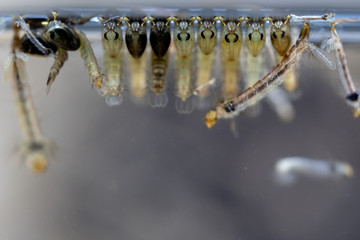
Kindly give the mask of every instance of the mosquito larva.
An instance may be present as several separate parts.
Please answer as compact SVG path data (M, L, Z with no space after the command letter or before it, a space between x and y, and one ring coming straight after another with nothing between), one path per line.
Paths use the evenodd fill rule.
M209 128L213 126L217 121L217 119L224 118L231 118L251 105L265 97L268 92L276 87L283 82L280 77L290 69L295 63L299 61L302 55L309 47L308 41L310 29L309 23L305 22L298 39L296 43L289 51L287 55L285 55L281 62L277 65L275 67L272 71L242 93L232 98L225 100L224 103L219 104L216 108L216 110L212 110L207 113L205 119L205 123Z
M329 51L335 49L336 63L340 79L345 90L347 103L353 108L353 117L360 117L360 110L359 93L353 81L348 67L347 60L344 48L340 38L334 26L341 22L346 22L346 20L340 21L334 21L331 26L330 30L331 34L331 38L323 42L321 47ZM349 22L354 21L358 20L354 20L348 19Z
M195 44L195 35L194 31L193 26L186 21L181 21L175 29L174 34L174 43L176 50L176 57L175 62L176 74L175 95L177 96L176 103L176 110L180 113L189 113L193 111L194 105L192 94L193 89L192 66L193 62L192 58L192 54L193 48Z
M121 27L120 24L122 19L118 17L114 17L105 21L103 18L99 18L103 25L101 38L104 51L103 59L105 71L105 81L103 94L105 95L106 102L109 106L113 106L118 105L122 102L122 94L124 82L123 77L123 57L122 48L123 44Z
M24 143L22 147L22 154L25 156L28 167L35 173L42 173L46 171L48 165L47 158L50 152L47 140L43 136L31 96L30 89L27 82L24 78L25 77L23 60L19 58L19 54L15 48L19 48L19 42L20 42L17 29L15 29L14 37L12 47L11 59L9 63L9 68L5 71L11 71L11 73L6 73L7 76L12 75L12 79L10 80L15 97L15 101L19 118L24 136Z

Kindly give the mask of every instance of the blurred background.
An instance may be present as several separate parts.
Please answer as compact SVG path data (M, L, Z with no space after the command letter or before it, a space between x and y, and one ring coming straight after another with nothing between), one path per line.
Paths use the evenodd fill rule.
M22 139L10 85L3 83L0 92L0 239L12 240L115 239L144 240L167 239L224 239L243 240L264 239L269 240L334 239L360 239L359 153L360 133L359 120L352 117L351 109L345 103L337 72L318 66L313 67L303 61L299 72L300 84L300 97L294 103L297 117L290 123L282 123L265 103L261 115L255 118L240 116L236 118L239 137L235 138L230 129L230 121L221 120L213 129L207 129L204 123L205 111L196 110L189 115L180 115L175 111L172 82L167 90L170 96L168 106L163 109L155 109L146 104L136 104L131 101L129 92L125 92L123 103L117 107L109 107L90 85L88 75L78 52L69 52L69 56L47 97L45 93L45 81L54 59L31 57L26 65L28 79L32 88L32 93L44 133L55 144L55 156L50 159L49 169L45 174L37 176L28 171L18 152ZM277 160L289 156L300 156L331 161L339 160L351 164L356 174L351 178L332 176L321 179L300 175L292 185L281 185L273 178ZM345 48L351 73L357 84L360 74L359 61L360 54L359 43L346 43ZM10 32L3 32L1 36L0 62L9 55ZM100 26L98 31L90 34L95 53L101 60ZM334 7L358 8L360 3L347 0L346 4L334 3ZM20 6L10 2L1 4L6 11L18 11ZM298 6L309 7L305 1L288 5L294 8ZM273 7L286 7L284 2L272 1ZM54 6L43 5L40 1L33 6L50 9ZM315 7L332 8L331 3L323 7L319 1ZM229 2L222 7L231 8L233 3ZM74 4L64 1L70 8ZM102 6L97 1L94 6ZM163 5L160 1L155 6Z

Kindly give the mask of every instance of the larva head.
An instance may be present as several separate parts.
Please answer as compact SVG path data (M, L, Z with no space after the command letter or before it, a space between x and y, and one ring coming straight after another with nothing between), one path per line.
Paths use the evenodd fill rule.
M280 56L284 56L287 52L291 45L291 34L290 30L289 25L284 23L284 22L279 20L274 23L271 28L270 33L272 45Z
M200 27L198 31L198 35L197 42L198 40L198 45L203 54L208 55L213 52L217 42L217 31L214 24L212 22L208 21L204 21L202 25Z
M189 25L187 21L181 21L174 31L174 41L177 52L177 54L181 57L186 57L190 55L193 49L195 42L195 35L193 27Z
M249 23L246 33L245 42L248 50L251 55L255 57L259 55L263 49L265 45L265 40L266 38L264 25L258 22L251 22L253 23Z
M59 21L55 20L51 21L50 21L46 28L45 32L43 34L44 39L48 42L52 44L65 50L71 51L75 51L79 49L80 45L80 40L73 28Z
M37 174L44 173L47 169L48 165L47 156L49 155L50 151L48 143L44 141L33 141L28 143L23 146L23 153L25 157L27 166L32 172Z
M214 126L216 124L217 120L217 114L216 110L211 110L206 114L205 119L205 123L208 128L210 128Z
M118 19L113 19L113 18L103 22L103 25L101 38L103 47L105 52L111 56L117 56L120 51L121 51L122 43L122 33Z
M354 170L350 164L344 163L342 167L343 167L343 172L346 177L350 178L354 176Z
M31 152L27 157L26 161L27 165L32 172L36 174L40 174L45 172L47 170L48 164L46 156L42 153L40 152Z

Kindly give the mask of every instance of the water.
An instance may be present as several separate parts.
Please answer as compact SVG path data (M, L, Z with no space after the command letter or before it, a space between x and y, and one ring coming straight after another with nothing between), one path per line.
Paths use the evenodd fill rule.
M176 113L170 85L168 106L163 109L154 109L145 104L141 106L130 101L130 93L126 91L122 105L108 108L103 97L99 96L90 86L88 76L78 52L71 52L49 95L45 96L45 81L53 59L31 57L26 66L37 110L44 132L56 145L55 156L51 159L48 172L38 177L29 173L17 154L16 147L22 140L10 87L4 83L0 91L0 108L2 112L0 120L0 239L181 239L359 239L360 233L358 229L359 177L359 119L354 119L342 96L343 90L332 83L339 82L337 72L319 66L314 69L303 61L300 72L301 97L295 101L296 119L286 124L279 121L274 112L264 103L261 115L255 118L240 116L235 119L240 137L235 138L230 130L230 122L222 120L210 131L204 124L205 111L195 111L188 116ZM316 159L339 160L347 162L353 166L355 174L352 178L328 179L298 178L297 182L289 187L280 186L273 178L274 168L277 160L288 156L302 156ZM352 76L357 83L360 75L358 64L360 54L359 44L349 40L345 47ZM6 32L1 35L0 59L5 59L9 52L8 46L11 33ZM89 32L95 53L101 57L100 32Z

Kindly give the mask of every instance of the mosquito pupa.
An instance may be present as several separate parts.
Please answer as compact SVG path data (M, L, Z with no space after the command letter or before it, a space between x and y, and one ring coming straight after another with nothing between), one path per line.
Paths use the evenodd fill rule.
M291 16L289 14L286 19L282 19L274 20L272 18L268 18L271 24L270 33L270 38L273 46L277 54L276 55L279 63L286 54L292 45L292 33L290 27L290 21ZM287 91L292 92L296 90L298 86L297 73L296 65L292 70L287 72L283 77L283 82L284 80L283 86Z
M150 43L153 50L156 56L160 58L164 56L168 50L169 46L170 46L171 38L170 30L169 26L162 21L158 21L151 27L150 34Z
M220 42L223 70L222 68L223 76L223 96L225 99L229 98L234 97L239 90L239 75L240 67L239 69L240 62L239 60L242 42L243 37L242 32L240 26L240 21L237 25L234 21L230 21L223 24L224 26L221 32L220 38Z
M200 101L204 101L204 99L208 96L209 92L209 86L211 85L207 84L211 78L213 73L213 64L215 59L215 55L214 50L216 46L217 42L217 31L214 24L210 21L204 21L200 26L198 31L197 40L199 50L197 52L197 71L196 88L200 90L195 94L199 97ZM205 104L200 103L201 106Z
M141 57L145 50L147 45L147 38L145 26L136 21L130 24L129 22L129 25L126 31L125 38L127 48L133 58L138 59Z
M125 40L127 48L130 54L129 58L130 64L130 91L137 100L141 100L145 96L146 92L147 83L146 82L146 68L148 56L146 49L147 45L146 22L149 19L145 17L142 23L136 20L132 21L126 21L128 25L125 36Z
M180 113L190 113L194 108L194 104L192 96L193 86L193 79L192 75L193 59L192 54L193 48L195 44L195 33L192 25L191 25L186 21L180 21L174 32L174 44L176 49L175 68L176 73L175 94L177 97L175 104L176 104L176 110Z
M245 42L247 47L246 68L246 72L245 76L246 88L251 86L259 79L260 79L263 74L263 55L262 55L266 40L265 28L262 22L255 20L251 19L251 20L247 19L248 26L246 31Z
M98 90L103 90L103 82L102 75L99 68L98 64L92 49L90 43L85 34L78 30L73 28L66 24L56 19L56 14L54 11L53 14L54 20L49 22L43 35L45 40L55 45L59 48L61 48L67 51L74 51L79 50L80 54L84 61L85 65L87 69L92 82ZM48 79L48 85L52 83L54 79ZM60 67L60 64L55 63L56 64Z
M152 49L152 71L150 83L151 91L149 95L149 102L152 107L164 107L167 105L168 99L166 91L166 80L169 57L168 49L170 45L171 39L170 29L168 25L163 21L158 21L151 26L150 35L150 42Z

